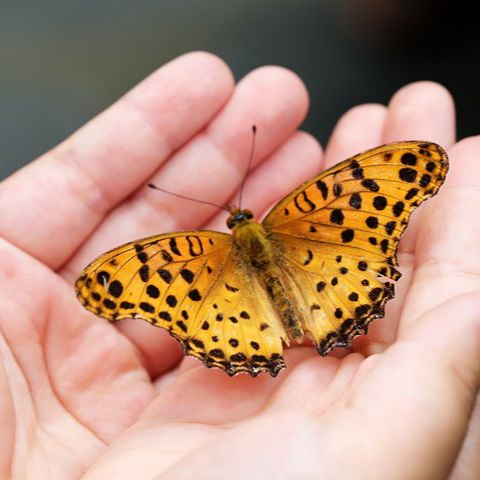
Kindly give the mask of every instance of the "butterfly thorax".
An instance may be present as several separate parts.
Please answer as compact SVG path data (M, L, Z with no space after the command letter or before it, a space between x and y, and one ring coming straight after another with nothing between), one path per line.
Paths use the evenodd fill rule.
M227 221L227 225L231 228L235 243L246 263L258 270L266 271L275 263L274 253L265 228L259 223L253 219L253 214L248 210L238 211L234 211Z
M284 274L281 268L276 245L272 242L267 231L264 226L253 219L253 213L249 210L243 210L232 208L230 216L227 221L227 226L231 228L238 254L249 267L252 274L256 276L263 285L275 309L279 315L289 338L298 342L302 339L304 334L299 322L297 314L287 292L287 288L282 280Z

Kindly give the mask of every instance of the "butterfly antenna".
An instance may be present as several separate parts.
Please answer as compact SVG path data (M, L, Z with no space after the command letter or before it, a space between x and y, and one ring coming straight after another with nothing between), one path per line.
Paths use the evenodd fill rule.
M225 210L230 213L230 209L228 206L222 205L207 201L194 198L176 193L170 191L163 188L159 187L152 183L148 183L148 187L176 197L195 202L212 206Z
M243 195L244 189L248 175L248 174L250 170L253 159L255 147L256 135L257 129L256 125L252 125L252 141L249 160L248 163L240 188L239 197L239 207L237 208L241 209Z

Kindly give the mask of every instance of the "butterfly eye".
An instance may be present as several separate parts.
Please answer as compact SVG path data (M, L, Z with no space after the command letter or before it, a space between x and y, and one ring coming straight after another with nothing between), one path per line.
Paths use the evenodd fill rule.
M243 211L244 215L244 218L248 220L254 219L253 218L254 216L252 211L246 209L246 210Z
M229 216L226 223L228 228L231 229L235 226L236 222L236 220L234 216Z

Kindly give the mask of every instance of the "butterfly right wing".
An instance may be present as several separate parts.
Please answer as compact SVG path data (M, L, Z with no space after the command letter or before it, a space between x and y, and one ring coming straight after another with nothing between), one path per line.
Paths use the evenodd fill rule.
M366 151L342 162L321 173L303 184L277 204L263 221L273 243L277 246L285 273L285 281L302 319L303 326L315 343L320 354L324 355L337 346L348 347L356 335L364 333L372 319L383 317L386 302L394 296L394 284L387 280L399 280L397 252L400 239L414 210L424 201L436 194L443 183L448 169L448 156L438 144L421 141L407 141L389 144Z
M254 376L261 371L268 371L273 377L284 367L282 340L287 338L283 328L264 290L242 259L230 235L211 231L189 231L155 236L132 242L112 250L99 257L87 267L76 282L77 297L84 307L96 314L112 321L117 321L124 318L141 318L156 326L166 329L180 344L185 353L200 359L209 367L214 366L223 369L231 376L244 371Z

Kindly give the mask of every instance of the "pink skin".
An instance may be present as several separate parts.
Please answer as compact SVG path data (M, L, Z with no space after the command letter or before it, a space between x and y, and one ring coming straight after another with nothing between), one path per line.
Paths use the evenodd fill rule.
M182 56L158 70L127 95L56 148L0 184L0 331L0 413L1 419L0 478L124 479L137 478L260 478L477 479L480 475L480 409L474 410L480 379L480 252L478 248L480 197L480 136L455 142L454 105L447 91L437 84L421 81L398 90L389 105L361 105L349 111L339 120L324 154L312 136L297 130L308 109L308 94L297 76L280 67L260 67L235 85L227 65L212 55L198 52ZM310 347L293 347L286 352L287 369L276 378L239 376L232 379L219 370L207 370L194 359L184 359L177 345L166 333L140 321L124 322L117 328L83 310L76 300L72 284L77 274L94 256L122 242L155 233L186 228L222 228L227 214L145 188L149 181L187 195L221 203L234 200L248 159L252 122L258 126L256 162L246 186L244 206L262 215L271 205L305 179L351 154L394 140L423 139L437 142L448 149L452 166L440 194L419 209L401 242L399 256L403 276L385 319L375 322L369 335L355 341L353 351L321 359Z

